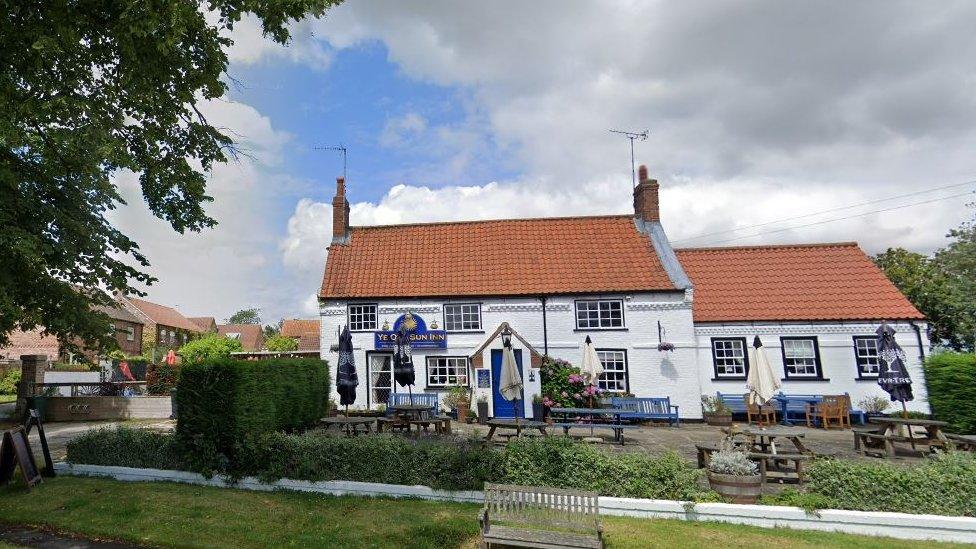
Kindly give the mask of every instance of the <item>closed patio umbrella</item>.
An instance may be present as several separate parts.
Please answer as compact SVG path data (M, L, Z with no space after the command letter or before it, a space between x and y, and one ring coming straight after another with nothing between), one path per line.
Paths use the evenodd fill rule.
M600 375L604 374L604 369L590 337L588 335L585 340L582 360L580 368L580 374L584 382L589 386L596 386ZM590 390L590 407L593 408L592 399L592 390Z
M409 339L409 332L404 322L401 326L396 343L393 360L394 380L402 387L407 385L411 405L413 404L412 397L412 386L415 382L415 373L412 358L412 351Z
M338 364L336 382L337 390L340 396L340 405L346 406L346 414L348 418L348 406L356 401L356 389L359 383L354 361L352 337L347 325L339 336L338 355Z
M506 327L502 333L503 347L502 360L499 385L499 392L504 399L514 402L514 411L516 423L518 423L519 416L518 409L518 401L522 394L523 390L523 382L518 370L517 364L511 344L511 331Z
M890 395L891 401L902 401L903 415L907 418L907 409L906 402L913 400L912 383L905 364L906 355L894 338L895 330L889 326L887 322L883 322L876 332L878 337L877 342L879 365L878 385Z
M781 386L781 382L775 373L768 359L758 334L753 341L753 354L752 365L749 371L746 384L751 402L760 406L764 405L770 401Z

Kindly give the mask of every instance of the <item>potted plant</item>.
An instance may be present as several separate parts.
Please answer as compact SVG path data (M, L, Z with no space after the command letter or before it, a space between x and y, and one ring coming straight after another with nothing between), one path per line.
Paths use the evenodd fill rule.
M880 396L872 396L866 397L858 402L859 407L864 411L868 417L880 417L885 415L884 412L890 407L890 403L888 399Z
M489 414L488 401L487 396L482 394L478 397L477 402L477 416L479 424L486 424L488 419Z
M545 414L545 408L542 396L538 394L533 396L533 419L537 421L543 421Z
M717 396L702 395L701 399L703 410L703 416L706 423L713 426L732 426L732 410Z
M724 497L731 499L733 503L755 504L762 493L762 477L758 470L758 465L749 459L745 453L731 448L730 445L723 445L722 449L712 454L707 466L707 475L711 489Z
M657 349L660 352L673 352L675 349L675 344L668 342L662 342L658 344Z
M468 394L468 390L464 387L460 386L455 386L450 389L447 396L444 399L444 403L457 412L457 420L462 423L466 421L467 414L470 407L470 398Z

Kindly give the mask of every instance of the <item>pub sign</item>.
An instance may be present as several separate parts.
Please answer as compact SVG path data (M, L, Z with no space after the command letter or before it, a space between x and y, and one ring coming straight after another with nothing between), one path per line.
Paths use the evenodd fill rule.
M391 330L374 331L374 348L378 350L393 349L400 335L400 327L407 323L407 332L411 347L415 349L445 349L447 345L447 332L443 330L429 330L423 318L416 314L408 312L398 317ZM410 330L412 324L416 325Z

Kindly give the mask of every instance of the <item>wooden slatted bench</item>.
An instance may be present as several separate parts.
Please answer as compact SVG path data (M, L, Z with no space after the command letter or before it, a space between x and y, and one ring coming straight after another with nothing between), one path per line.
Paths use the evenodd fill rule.
M623 429L639 428L639 425L618 423L595 423L573 422L558 422L551 424L555 427L561 427L567 437L571 428L600 429L611 429L614 433L614 440L622 445L624 444Z
M603 530L599 513L599 499L597 493L544 487L532 487L485 483L485 503L479 517L482 533L482 547L487 548L496 545L541 548L589 548L598 549L603 547Z
M614 407L628 410L628 414L620 416L624 420L649 420L662 419L668 421L673 427L679 424L678 406L670 404L670 397L646 397L636 398L614 397L611 402Z

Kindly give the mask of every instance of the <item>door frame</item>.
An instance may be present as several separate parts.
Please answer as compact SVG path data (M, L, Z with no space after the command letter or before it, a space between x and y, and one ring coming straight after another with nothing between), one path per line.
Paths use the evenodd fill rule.
M490 363L489 372L491 383L492 418L497 417L496 402L496 393L500 398L500 392L496 391L498 386L494 374L494 363L493 356L495 351L504 352L504 349L498 349L494 348L489 350ZM517 348L513 346L513 351L515 354L517 366L523 379L523 384L522 397L519 401L522 407L521 419L525 419L525 405L524 400L526 392L525 383L525 370L523 348ZM517 414L513 403L513 414Z
M371 368L372 364L372 357L379 355L385 355L390 357L390 371L391 379L390 388L391 394L393 391L394 382L393 377L393 351L386 351L368 350L366 353L366 374L367 396L367 409L372 409L372 406L385 403L373 403L372 400L373 397L372 392L373 388L372 377L372 372Z

